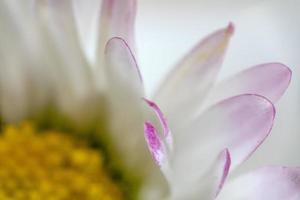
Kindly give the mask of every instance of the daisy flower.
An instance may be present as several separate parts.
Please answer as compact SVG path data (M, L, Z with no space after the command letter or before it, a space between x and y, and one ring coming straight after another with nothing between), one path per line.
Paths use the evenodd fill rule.
M219 193L226 198L245 198L237 193L233 197L232 188L236 191L236 185L247 184L240 193L248 198L267 198L272 196L252 196L251 190L259 191L264 185L267 191L270 181L281 180L274 188L276 193L266 193L285 199L292 198L297 199L299 182L299 170L288 168L267 168L241 178L228 184L223 193L220 192L228 174L251 154L267 136L272 126L275 113L273 103L281 96L288 85L291 73L287 67L278 63L265 64L250 69L221 84L213 85L233 29L231 25L207 37L186 56L168 77L154 98L162 108L168 119L167 121L159 107L154 102L144 99L155 112L145 108L144 103L141 99L144 95L142 78L135 58L134 37L135 0L92 0L88 3L78 0L30 0L26 1L4 0L0 2L0 54L1 58L0 97L1 132L0 139L0 199L174 199L206 199L215 198ZM145 119L145 133L151 155L148 153L147 146L142 133ZM162 174L155 164L161 167Z

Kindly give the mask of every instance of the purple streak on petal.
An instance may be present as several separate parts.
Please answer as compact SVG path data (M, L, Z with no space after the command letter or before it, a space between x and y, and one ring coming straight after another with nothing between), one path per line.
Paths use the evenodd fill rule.
M217 197L223 187L224 184L228 176L229 171L231 164L231 159L230 154L228 150L229 149L226 149L220 153L219 158L223 163L223 170L222 170L223 172L218 186L217 189L215 196L216 197Z
M165 161L165 153L163 145L161 140L158 135L156 128L149 122L145 122L144 125L144 130L145 138L152 156L158 166L162 166L164 161Z
M166 118L165 119L164 115L160 109L157 104L156 104L152 101L149 100L145 98L143 98L146 103L153 109L162 125L163 129L164 135L166 139L171 138L171 134Z

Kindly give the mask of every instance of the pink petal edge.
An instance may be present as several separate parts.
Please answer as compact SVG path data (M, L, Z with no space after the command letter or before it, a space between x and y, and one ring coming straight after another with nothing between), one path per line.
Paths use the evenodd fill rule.
M145 98L142 99L153 109L159 120L162 125L164 134L164 136L167 140L167 138L171 138L171 132L166 119L164 115L156 103Z
M231 164L231 159L230 154L228 149L226 149L222 151L219 156L219 159L223 161L224 165L223 163L223 170L222 170L223 172L218 186L215 194L215 197L217 197L223 187L226 180L228 176Z
M137 62L137 61L131 49L128 44L123 38L119 37L112 37L114 38L110 38L106 44L105 49L105 53L106 55L108 53L108 49L112 48L112 47L117 44L113 44L115 43L119 43L118 44L123 46L123 48L127 50L128 53L132 59L134 63L135 68L139 77L140 80L143 84L143 79L138 65Z
M103 33L100 28L102 40L106 40L112 37L121 37L126 39L132 48L134 48L134 33L135 21L137 2L136 0L102 0L101 23L101 28L106 28Z
M261 98L268 102L271 106L272 110L272 117L271 115L272 120L272 124L270 124L270 127L265 136L258 142L256 146L245 158L242 162L244 162L251 157L251 156L262 144L268 137L270 135L273 128L275 118L276 114L276 109L272 101L271 101L267 98L263 96L255 94L244 94L247 95L253 95Z
M260 95L265 97L270 100L274 103L277 102L287 89L291 82L292 72L290 68L285 65L281 63L265 63L258 65L254 66L240 72L232 76L232 77L217 84L209 95L206 101L206 106L212 104L221 100L228 97L243 94L251 93Z
M189 123L182 131L187 134L177 135L177 148L188 150L184 146L191 145L203 145L212 143L211 149L218 153L227 147L230 152L231 158L231 167L230 171L234 169L250 157L255 151L265 140L268 136L273 126L276 111L272 102L266 98L262 96L254 94L243 94L226 99L210 107L199 116ZM184 162L185 158L178 158L177 162ZM201 129L202 134L198 134Z

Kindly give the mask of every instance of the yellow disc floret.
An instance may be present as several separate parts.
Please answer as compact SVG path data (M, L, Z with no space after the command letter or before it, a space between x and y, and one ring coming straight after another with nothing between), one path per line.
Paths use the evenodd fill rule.
M76 139L70 135L60 133L56 131L49 131L37 132L31 124L27 123L20 126L6 126L0 136L0 199L21 199L44 200L77 199L83 200L87 199L98 200L117 200L122 199L122 193L116 184L112 181L104 167L103 155L97 150L90 148L83 142Z

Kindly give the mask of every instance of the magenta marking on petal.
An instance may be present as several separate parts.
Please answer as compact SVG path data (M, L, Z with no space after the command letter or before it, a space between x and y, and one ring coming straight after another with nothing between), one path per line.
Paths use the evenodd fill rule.
M222 151L219 157L219 159L224 160L225 160L223 167L223 171L221 179L215 195L215 196L219 196L218 195L223 187L224 184L226 180L227 179L231 164L231 159L230 154L228 149L224 149L226 150Z
M157 164L157 165L162 166L163 163L165 159L165 153L163 149L163 145L157 133L157 131L153 125L149 122L145 122L144 124L144 128L145 138L149 149L153 158Z
M168 124L166 120L166 119L163 114L159 107L153 102L149 100L148 100L145 98L143 98L146 103L154 110L161 123L163 127L164 135L166 139L171 138L170 131L169 126L168 128Z

